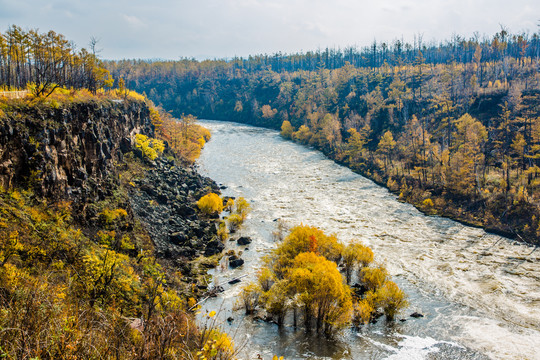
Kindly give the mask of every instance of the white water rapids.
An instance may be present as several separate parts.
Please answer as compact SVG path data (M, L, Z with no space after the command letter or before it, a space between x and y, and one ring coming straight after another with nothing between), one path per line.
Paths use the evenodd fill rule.
M279 217L292 225L302 223L319 227L328 234L335 233L343 243L358 238L373 248L377 262L384 263L395 280L408 293L411 306L400 315L408 321L385 325L383 320L358 332L346 331L337 340L325 341L308 336L289 327L279 331L275 325L255 322L243 317L242 312L230 310L242 284L228 288L224 294L208 303L208 307L222 306L222 318L235 317L231 325L224 324L225 330L247 340L243 353L246 358L262 354L266 360L272 354L283 355L287 358L416 359L481 359L487 357L501 359L540 359L540 250L443 218L423 215L412 206L397 201L396 196L365 178L325 158L320 152L283 140L276 131L223 122L203 121L203 125L212 131L212 139L206 144L198 164L202 173L228 187L223 194L246 197L253 209L242 233L253 238L253 242L243 254L246 264L240 269L213 272L218 282L245 273L252 280L262 257L274 244L270 235ZM426 316L416 320L407 316L415 310ZM229 247L239 250L244 249L230 243Z

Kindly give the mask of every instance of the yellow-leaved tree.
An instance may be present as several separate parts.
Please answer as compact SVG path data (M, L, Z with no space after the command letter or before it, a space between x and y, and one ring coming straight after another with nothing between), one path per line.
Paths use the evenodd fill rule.
M216 193L210 193L198 199L197 204L198 208L206 215L218 214L222 212L224 207L222 199Z
M349 287L344 284L336 263L328 260L324 257L311 252L305 252L300 254L294 259L292 268L288 272L288 277L290 281L290 285L294 290L295 296L298 297L298 302L304 313L304 324L307 330L311 328L313 320L315 320L317 332L333 333L332 331L346 325L350 320L352 309L352 304L351 295Z
M343 246L334 235L326 236L323 231L315 227L300 225L292 228L290 233L276 251L272 259L273 263L273 269L280 278L297 255L303 252L313 252L321 255L332 261L340 261Z
M374 255L371 249L358 241L353 241L344 248L342 256L343 260L344 269L347 283L350 283L352 275L355 269L359 266L363 267L367 267L373 260Z
M289 121L285 120L286 121L283 121L281 128L281 133L280 133L283 137L287 139L291 139L294 131L294 129Z

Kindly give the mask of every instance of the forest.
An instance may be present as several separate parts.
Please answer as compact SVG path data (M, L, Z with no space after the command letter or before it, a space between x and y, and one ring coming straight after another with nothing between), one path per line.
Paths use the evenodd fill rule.
M284 137L318 148L331 158L385 186L426 213L442 215L526 242L538 244L540 239L539 180L540 136L540 47L538 34L512 34L503 28L490 38L476 35L468 39L457 36L446 42L425 44L419 35L412 44L397 40L388 44L375 42L369 47L359 49L329 50L292 54L261 55L227 60L201 61L190 59L151 62L139 60L108 61L105 65L115 78L122 79L128 87L145 94L157 104L174 115L192 114L202 118L227 120L280 129Z
M77 50L74 44L62 35L51 30L46 33L41 33L37 30L25 30L13 24L4 34L0 33L0 87L6 90L16 90L29 88L35 95L49 95L58 87L64 87L80 89L85 88L93 92L100 88L106 87L111 88L114 81L107 70L103 66L96 53L97 40L93 39L90 43L90 51L83 49Z
M279 54L210 61L101 61L92 40L90 50L78 49L61 34L11 27L0 35L0 137L3 147L0 195L0 358L234 359L240 349L219 324L215 310L195 318L198 301L208 288L208 268L215 267L222 256L239 261L235 252L222 254L224 244L243 224L251 206L242 198L219 197L218 185L186 169L195 162L211 133L194 123L196 117L229 120L281 130L282 137L321 150L326 156L376 181L426 213L443 215L533 244L539 244L540 75L538 34L510 34L504 29L490 38L454 38L441 44L424 44L419 36L412 45L399 40L359 49L328 50L288 55ZM291 326L331 337L343 328L364 326L384 315L389 324L408 303L406 294L392 281L384 265L375 262L372 250L356 239L346 245L317 228L301 225L274 233L276 246L261 263L254 282L244 285L239 300L247 313L264 312L278 327ZM158 223L164 229L190 218L186 232L167 232L165 245L145 221L152 217L169 218L168 205L175 213L173 221ZM71 185L70 192L57 195L63 181ZM2 94L22 90L25 95L9 98ZM175 248L186 252L179 256L163 255Z

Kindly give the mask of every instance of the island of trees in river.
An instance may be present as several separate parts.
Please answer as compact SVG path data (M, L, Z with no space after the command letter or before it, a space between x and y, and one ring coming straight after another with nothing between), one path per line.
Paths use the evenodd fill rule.
M116 78L123 78L128 86L146 94L156 103L178 116L189 113L200 117L235 121L283 130L283 135L298 142L316 147L335 160L386 186L427 213L444 215L528 242L538 244L540 237L539 185L540 131L540 85L539 64L540 42L538 34L512 34L503 29L491 38L464 38L457 36L439 44L424 44L419 37L413 45L397 40L390 44L373 42L372 46L361 49L329 50L287 55L279 54L200 62L192 60L146 62L138 60L107 62L106 66Z

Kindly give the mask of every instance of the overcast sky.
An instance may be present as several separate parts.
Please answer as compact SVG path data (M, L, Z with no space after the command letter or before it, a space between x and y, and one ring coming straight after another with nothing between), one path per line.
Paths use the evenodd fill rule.
M411 43L415 34L422 34L424 41L448 39L454 34L470 37L476 31L491 36L503 25L513 33L525 31L531 33L537 32L540 18L540 0L276 0L48 0L0 0L0 32L5 31L9 25L16 24L26 29L37 28L43 32L51 30L61 33L81 47L87 47L91 35L100 39L101 57L107 59L139 58L150 59L176 59L183 57L202 59L241 56L264 53L305 51L328 47L365 46L376 40L389 42L402 37Z

